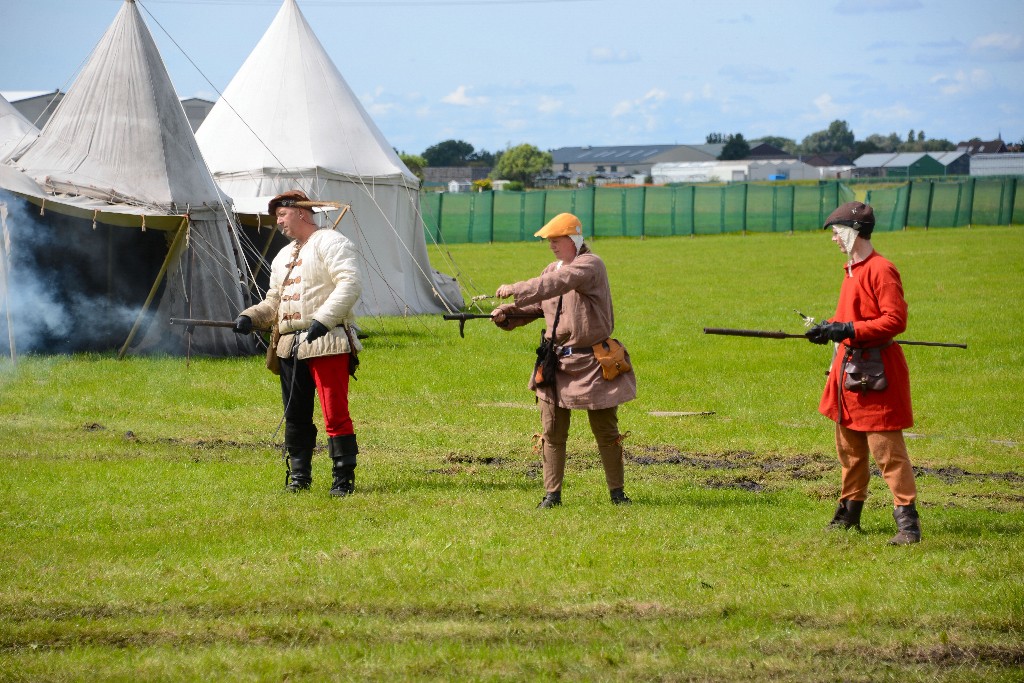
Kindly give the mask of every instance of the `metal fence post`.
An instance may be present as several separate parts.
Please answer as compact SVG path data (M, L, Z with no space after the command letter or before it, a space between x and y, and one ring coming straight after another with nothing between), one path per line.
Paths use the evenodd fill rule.
M906 230L908 225L912 190L912 181L908 180L906 186L906 196L904 209L902 219L902 229Z
M925 229L927 230L930 226L930 222L934 197L935 182L929 179L929 188L926 206L925 223Z

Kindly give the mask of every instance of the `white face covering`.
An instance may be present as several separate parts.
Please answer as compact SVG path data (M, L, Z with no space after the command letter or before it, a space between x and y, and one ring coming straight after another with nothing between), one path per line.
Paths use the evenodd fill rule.
M855 242L858 236L858 231L849 226L841 225L833 225L832 229L841 242L848 257L846 268L848 273L848 277L852 277L852 272L853 258L852 254Z
M568 235L574 244L575 248L576 255L578 255L582 246L584 242L583 236L574 234L572 235ZM555 270L560 268L563 264L563 261L559 260Z

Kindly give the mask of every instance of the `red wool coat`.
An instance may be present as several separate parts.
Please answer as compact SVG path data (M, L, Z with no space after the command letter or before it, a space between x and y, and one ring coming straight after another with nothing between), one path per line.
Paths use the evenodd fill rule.
M897 335L905 331L907 323L907 308L899 272L891 262L875 251L866 259L852 266L852 277L848 277L844 266L844 277L836 311L830 322L853 322L855 337L840 344L833 361L819 408L822 414L850 429L867 432L896 431L912 427L913 421L908 367L901 347L896 343L887 344ZM881 351L888 387L881 391L852 392L841 388L843 377L843 357L848 346L865 348L884 347Z

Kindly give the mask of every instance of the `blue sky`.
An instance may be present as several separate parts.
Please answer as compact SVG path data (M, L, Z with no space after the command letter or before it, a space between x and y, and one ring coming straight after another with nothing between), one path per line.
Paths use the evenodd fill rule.
M708 132L741 133L748 139L777 134L798 141L838 119L846 120L856 137L923 130L928 138L1024 139L1024 0L758 0L299 0L299 5L339 69L394 148L416 154L433 144L453 137L491 151L526 142L544 149L584 145L703 143ZM217 99L280 8L281 0L140 0L141 11L159 46L180 96ZM5 37L0 43L0 91L38 91L66 88L115 16L123 0L0 0Z

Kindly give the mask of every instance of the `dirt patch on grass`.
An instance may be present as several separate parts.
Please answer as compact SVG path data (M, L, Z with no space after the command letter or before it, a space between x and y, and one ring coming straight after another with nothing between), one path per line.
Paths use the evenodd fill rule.
M446 456L444 460L449 465L439 468L427 469L426 472L432 474L456 475L463 473L475 473L479 465L494 467L504 467L508 462L506 458L452 453Z
M1011 471L1006 472L974 473L955 467L930 468L914 466L914 470L916 477L925 475L938 477L946 483L955 483L967 479L978 479L999 480L1014 483L1024 483L1024 474Z
M759 456L753 452L740 450L715 453L686 453L670 446L640 446L630 448L626 458L629 463L641 466L676 465L706 470L749 470L760 475L796 480L817 480L838 467L833 457L823 454L801 454L790 456ZM728 482L727 486L756 490L758 483L749 478L741 477ZM714 487L714 480L709 480L709 485Z

